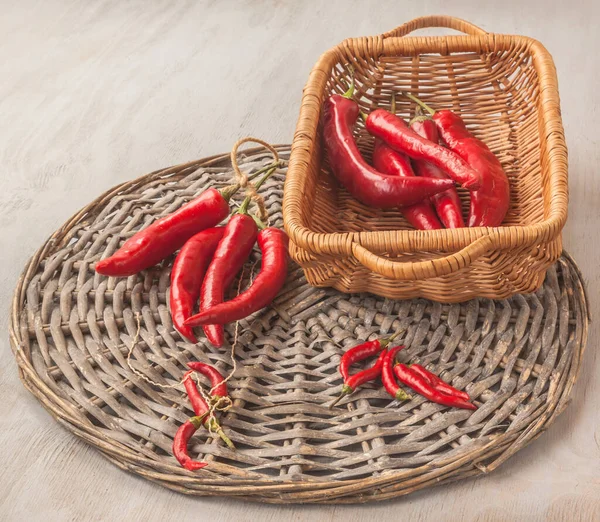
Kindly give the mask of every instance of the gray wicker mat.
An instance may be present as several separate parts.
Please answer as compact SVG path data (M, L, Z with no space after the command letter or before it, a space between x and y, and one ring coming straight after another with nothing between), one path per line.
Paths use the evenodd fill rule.
M587 334L588 314L583 284L576 265L566 254L549 270L543 287L536 293L500 301L474 300L463 304L443 305L423 300L393 301L370 295L347 295L307 286L300 269L292 265L287 285L272 307L241 323L235 352L238 368L229 385L235 405L221 417L223 428L238 448L233 452L203 429L190 442L191 456L211 463L198 472L185 472L171 455L172 439L179 425L193 414L180 382L188 360L211 362L227 374L232 368L229 348L220 350L202 342L192 346L174 331L167 306L171 259L160 267L126 279L105 278L93 272L94 262L118 248L119 242L161 215L168 214L205 188L230 184L232 174L228 154L152 173L109 191L73 217L42 246L25 268L14 297L10 336L23 383L62 425L97 448L118 466L175 490L193 495L226 495L275 503L363 502L394 497L440 483L491 471L545 430L567 404L579 370ZM390 400L380 385L366 386L331 411L326 406L340 392L339 359L344 350L368 338L396 331L404 326L402 359L421 362L458 387L465 387L480 408L474 412L442 407L417 396L402 405ZM280 226L284 169L271 179L263 191L273 224ZM249 172L273 161L264 148L246 151L242 167ZM177 387L156 387L129 369L127 357L140 320L140 337L131 354L131 366L152 381ZM282 157L287 158L290 147L280 146ZM227 335L232 341L235 326L228 326Z

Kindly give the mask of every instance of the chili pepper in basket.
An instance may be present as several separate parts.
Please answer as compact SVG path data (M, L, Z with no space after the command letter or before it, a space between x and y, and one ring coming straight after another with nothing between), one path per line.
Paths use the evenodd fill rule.
M194 370L189 370L184 374L183 383L191 403L196 416L203 419L203 424L208 431L213 431L217 433L226 445L232 449L236 449L234 445L224 432L222 428L214 417L207 417L210 410L208 405L200 393L191 375Z
M344 383L341 394L328 408L332 408L346 395L353 393L356 387L360 385L375 379L380 375L383 362L384 351L372 367L357 373L351 376L349 372L351 365L355 363L376 355L387 347L403 330L400 330L389 337L366 342L349 349L341 358L339 366L339 371L342 376Z
M103 275L122 277L133 275L160 262L181 247L192 236L203 230L216 225L229 214L229 206L228 201L231 191L224 194L214 189L209 189L173 213L158 220L146 228L138 232L125 242L121 248L111 256L98 262L95 267L95 271Z
M468 163L481 177L481 186L471 193L471 201L468 222L468 227L483 226L500 226L508 210L510 201L510 185L506 174L498 159L485 143L475 137L470 133L461 117L449 110L436 111L411 94L406 93L406 96L431 114L443 142L454 152Z
M465 392L457 389L445 382L439 377L418 364L411 364L409 368L424 378L437 390L445 394L458 397L470 402L470 396Z
M462 158L458 154L437 144L425 139L409 128L401 118L383 109L376 109L368 115L365 126L369 133L382 140L393 149L407 155L413 159L427 160L443 170L455 181L470 190L478 189L480 182L480 175ZM416 179L427 179L441 182L448 180L442 179L417 177ZM452 187L448 186L446 190Z
M223 303L225 291L250 255L258 234L258 228L254 219L246 213L252 198L247 197L238 210L225 227L224 235L217 248L208 270L201 290L200 307L201 313L217 305ZM221 347L224 340L224 332L222 323L210 324L203 323L203 329L208 339L215 347ZM269 169L266 173L255 185L255 191L275 172L276 166Z
M401 401L409 399L409 396L398 385L394 376L393 369L394 361L397 353L405 347L401 345L392 348L388 350L383 360L381 375L382 382L387 392L396 400Z
M353 92L353 85L344 96L333 95L325 102L323 122L323 135L331 169L338 180L354 198L366 205L377 208L390 208L415 204L432 195L450 188L454 184L449 180L441 180L426 178L391 176L383 174L367 164L362 156L354 139L352 130L358 118L360 111L358 104L350 98Z
M378 170L385 174L409 178L415 175L411 166L410 161L407 156L395 151L379 140L376 140L372 158L374 167ZM402 213L413 227L417 229L426 230L441 229L442 227L429 200L424 200L413 205L399 208ZM431 197L435 198L437 194Z
M189 455L187 447L190 439L202 424L202 417L198 416L190 418L183 424L178 429L174 438L172 448L173 454L180 464L186 469L192 471L198 470L208 465L208 463L193 460Z
M213 227L205 230L195 235L186 242L175 259L171 273L170 302L170 310L174 326L180 334L195 344L197 340L192 329L183 323L192 315L194 306L198 300L203 279L216 248L224 233L224 227Z
M429 383L429 381L405 365L400 363L394 366L393 370L398 380L418 393L429 400L438 404L460 408L474 410L478 408L475 405L459 397L448 395L437 390Z
M193 361L188 363L189 368L200 373L205 376L210 380L212 393L212 397L217 399L223 398L228 396L227 384L224 377L222 375L215 367L201 362Z
M196 326L206 324L222 324L239 320L259 310L272 302L285 282L287 274L288 258L288 238L285 232L277 228L269 227L259 232L257 241L262 253L262 263L260 271L249 288L230 301L213 306L188 319L185 324L189 326Z
M458 228L465 227L464 220L462 214L460 198L455 188L451 188L446 191L436 194L430 198L435 206L438 216L446 228ZM435 123L429 118L424 118L421 116L416 116L409 124L410 128L422 137L435 143L439 143L439 135ZM447 175L440 169L429 162L424 160L413 160L413 164L415 172L419 176L436 178L441 179L447 178Z

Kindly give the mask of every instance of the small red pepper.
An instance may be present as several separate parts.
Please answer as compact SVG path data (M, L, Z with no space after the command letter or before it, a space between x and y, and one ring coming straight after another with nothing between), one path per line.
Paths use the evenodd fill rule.
M192 329L183 323L192 315L194 306L198 300L203 279L216 248L224 233L224 227L216 227L207 229L195 235L186 242L175 259L171 273L170 302L170 310L174 326L180 334L195 344L197 340Z
M437 390L448 395L449 395L458 397L470 402L470 396L465 392L457 389L445 382L439 377L418 364L412 364L408 367L424 378Z
M378 170L387 175L405 177L409 178L415 176L411 166L410 161L407 156L395 151L379 140L376 140L372 158L374 167ZM424 230L428 230L441 229L442 227L429 200L423 200L422 202L409 206L400 208L402 213L414 228ZM431 197L433 198L437 197L437 194Z
M394 376L393 369L394 361L397 353L405 347L401 345L392 348L388 350L383 360L381 375L382 382L387 392L396 400L401 401L409 399L409 397L398 385Z
M258 235L258 244L262 252L262 263L260 271L249 288L230 301L213 306L191 317L185 322L186 326L195 326L207 324L223 324L236 321L248 316L253 313L270 304L283 286L287 277L288 255L288 238L284 231L277 228L270 227L261 231Z
M214 367L210 365L196 361L188 362L188 367L195 371L196 371L207 377L211 383L212 397L220 398L227 397L228 395L227 383L221 373Z
M197 430L202 424L202 418L198 416L189 419L179 427L174 438L172 448L173 454L180 464L187 470L194 471L202 468L208 465L208 463L193 460L189 455L187 446L190 439Z
M181 247L190 237L207 228L215 226L229 214L229 208L228 199L232 191L223 195L215 189L209 189L173 213L158 220L148 227L138 232L125 242L121 248L111 256L98 262L95 267L96 272L108 276L124 277L135 274L160 262Z
M396 376L401 382L412 389L419 394L431 401L439 404L454 407L473 410L478 409L475 405L459 397L448 395L437 390L429 383L429 381L402 363L396 365L393 369Z
M468 222L469 227L487 226L492 227L500 225L508 212L510 201L510 187L508 178L501 164L497 158L484 142L476 138L470 133L461 117L449 110L436 111L411 94L405 95L432 115L442 140L449 148L469 164L481 176L481 186L471 193L471 201Z
M446 172L455 181L470 190L478 189L480 182L480 175L462 158L454 152L423 138L409 128L401 118L383 109L377 109L370 113L366 121L366 128L370 134L381 139L394 150L405 154L413 159L429 161ZM417 179L436 179L418 177ZM440 182L448 180L437 179ZM445 190L452 188L448 185Z
M200 298L200 310L205 311L224 301L225 292L249 256L255 243L258 231L257 226L253 218L245 214L235 214L226 225L223 237L218 245L211 263L208 269L202 286ZM222 347L224 340L223 324L208 324L203 326L204 331L209 341L216 347Z
M434 195L430 198L434 204L439 217L446 228L458 228L465 227L464 219L462 215L461 202L457 191L454 187L443 192ZM436 125L430 118L425 118L418 116L409 123L410 128L421 136L435 143L439 143L439 136ZM431 177L441 179L447 178L447 175L440 169L429 162L424 160L413 160L414 169L417 175L425 177Z
M323 137L329 160L329 164L335 176L354 198L366 205L376 208L391 208L415 204L432 195L450 188L454 184L449 180L439 180L427 178L391 176L383 174L367 164L362 156L354 139L352 130L358 118L360 111L358 104L349 98L352 94L353 87L344 96L333 95L325 102L323 122Z
M189 370L184 374L183 383L195 413L197 417L203 419L203 425L210 431L216 432L227 446L232 449L236 449L234 445L224 432L222 428L214 417L207 417L210 410L208 405L200 393L191 375L194 370Z

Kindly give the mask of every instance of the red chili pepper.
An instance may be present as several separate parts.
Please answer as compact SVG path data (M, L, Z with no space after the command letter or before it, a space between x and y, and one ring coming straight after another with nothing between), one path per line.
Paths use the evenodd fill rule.
M262 252L262 263L261 270L250 287L230 301L213 306L190 318L185 322L186 326L196 326L206 324L223 324L239 320L270 304L283 286L287 275L288 257L288 238L284 231L277 228L270 227L261 231L258 235L258 244Z
M208 417L209 407L205 400L200 393L191 375L194 370L189 370L184 374L183 383L195 413L198 418L203 419L203 423L204 427L217 433L226 445L232 449L236 449L232 442L223 431L222 428L214 417Z
M214 367L210 365L196 361L188 362L188 366L194 371L196 371L207 377L211 381L212 397L227 397L228 395L227 383L221 373Z
M435 206L438 215L446 228L458 228L465 227L461 206L460 199L455 187L448 190L434 195L431 199ZM410 122L410 128L421 136L435 143L439 143L439 136L436 125L431 119L419 116ZM416 175L427 177L431 177L441 179L447 178L447 175L440 169L429 162L424 160L414 160L413 163Z
M126 241L122 247L110 257L99 261L94 268L101 275L123 277L133 275L160 262L181 247L190 237L207 228L215 226L229 214L229 206L228 201L231 191L224 195L214 189L209 189L173 213L158 220L148 227L140 231Z
M384 351L371 368L358 372L354 375L350 377L349 370L352 364L378 354L381 350L386 348L403 330L400 330L388 338L377 339L363 343L352 348L345 352L340 361L339 370L344 382L340 396L329 406L331 410L344 396L353 392L357 386L369 381L375 379L380 375L383 362Z
M374 167L378 170L387 175L405 177L409 178L415 175L413 171L409 160L407 156L395 151L377 139L372 158ZM427 230L441 229L442 227L429 200L423 200L422 202L406 207L401 207L401 212L415 229ZM431 197L435 198L438 194Z
M198 300L203 278L218 244L224 233L224 227L216 227L207 229L195 235L186 242L175 259L171 273L170 302L170 310L174 326L181 335L194 343L198 342L192 329L183 323L192 316L193 308Z
M473 410L478 409L475 405L461 398L445 394L435 389L427 380L417 373L403 364L397 364L393 369L396 376L401 382L432 402L444 405L449 406Z
M510 202L510 187L508 179L501 164L485 143L473 136L468 130L462 118L450 110L435 111L420 100L409 94L405 95L432 115L444 143L454 152L469 164L481 176L481 186L471 193L471 200L468 227L481 226L500 226L508 210Z
M409 128L403 120L395 115L383 109L377 109L370 113L366 121L366 128L370 134L381 139L388 145L399 152L404 153L413 159L429 161L446 172L455 181L471 191L480 186L480 176L466 161L454 152L423 138ZM433 180L436 178L425 178L419 177L415 179L426 179ZM448 181L444 179L435 179L439 182ZM445 190L452 188L448 185Z
M255 221L247 214L235 214L226 225L223 237L218 245L211 263L208 269L202 286L200 300L200 310L204 311L223 302L226 289L228 288L248 257L256 240L258 230ZM221 347L224 341L224 332L222 324L210 324L202 326L209 341L216 347Z
M401 345L392 348L388 350L383 360L381 375L382 382L387 392L396 400L401 401L409 399L409 397L398 385L393 373L393 367L395 358L397 353L405 347Z
M193 471L200 469L208 465L208 463L193 460L189 455L187 447L190 439L197 430L202 424L202 418L197 416L189 419L179 427L174 438L172 448L174 456L183 467L188 470Z
M336 177L355 199L369 206L377 208L390 208L415 204L432 195L450 188L454 184L448 180L440 180L427 178L391 176L383 174L367 164L356 145L352 131L360 112L358 104L346 96L333 95L324 104L323 134L325 146L328 152L329 164ZM347 96L351 96L350 90Z
M412 364L408 367L416 373L420 375L425 379L437 390L445 394L458 397L470 402L470 396L466 392L456 389L444 381L439 377L418 364Z

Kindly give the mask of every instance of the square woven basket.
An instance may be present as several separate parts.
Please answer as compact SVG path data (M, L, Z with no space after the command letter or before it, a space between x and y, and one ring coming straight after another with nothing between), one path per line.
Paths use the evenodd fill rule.
M567 152L561 118L556 73L551 56L540 43L527 37L487 33L468 22L447 16L430 16L416 19L380 36L349 39L322 55L312 71L305 87L286 179L283 208L285 228L290 237L290 254L302 267L311 285L330 286L344 292L369 292L392 298L422 297L443 302L459 302L476 297L504 298L516 293L530 293L541 286L546 270L561 255L561 232L567 217L568 193ZM322 144L320 119L323 103L330 94L345 92L353 69L359 104L366 113L378 107L390 108L393 92L396 96L398 115L408 119L414 112L414 105L400 95L408 90L436 109L449 108L459 113L475 136L483 140L499 158L509 178L511 187L511 206L502 226L425 231L413 230L398 210L371 209L352 198L330 173ZM460 31L467 35L407 37L410 32L427 27L444 27ZM359 121L355 134L362 153L370 159L373 141ZM465 214L468 208L468 194L460 191Z

